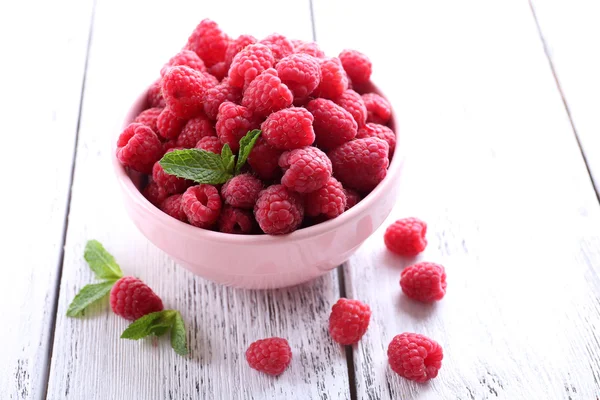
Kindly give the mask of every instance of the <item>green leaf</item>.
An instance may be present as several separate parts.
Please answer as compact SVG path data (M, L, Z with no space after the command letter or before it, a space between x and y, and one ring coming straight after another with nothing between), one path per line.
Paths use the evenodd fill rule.
M240 146L237 164L236 166L235 173L239 174L257 140L261 133L261 130L255 129L256 130L249 131L244 137L240 139Z
M220 155L200 149L186 149L184 150L175 150L164 155L160 163L166 173L182 178L192 180L199 183L214 184L219 184L225 182L233 176L228 172Z
M227 144L225 144L222 149L221 156L222 161L225 168L228 173L233 174L233 169L235 161L235 157L232 152L230 146Z
M171 345L175 352L180 355L184 355L188 354L187 341L187 337L184 322L181 315L178 311L175 316L170 336L171 341Z
M138 319L129 325L127 329L122 333L121 338L126 339L137 340L156 333L160 335L164 334L173 324L174 316L179 312L172 310L165 310L148 314Z
M116 280L108 281L96 284L91 284L84 286L81 290L75 297L69 306L67 312L67 316L72 317L77 317L83 312L85 308L105 297L110 291Z
M98 279L117 279L122 278L123 274L119 266L112 255L105 250L101 243L95 240L91 240L87 242L84 253L84 258Z

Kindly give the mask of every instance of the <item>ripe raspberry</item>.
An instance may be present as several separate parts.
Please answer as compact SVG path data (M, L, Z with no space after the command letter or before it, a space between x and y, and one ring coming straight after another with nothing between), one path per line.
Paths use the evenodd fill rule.
M314 147L308 146L306 147L284 152L279 159L279 165L285 172L280 182L287 187L299 193L310 193L324 186L332 175L332 167L331 162L325 153Z
M348 79L340 61L338 58L332 58L328 59L320 60L321 78L319 85L314 93L316 96L331 99L335 99L342 95L344 91L348 89Z
M133 122L140 123L147 126L152 129L153 132L157 133L158 129L157 128L157 120L159 116L163 109L158 107L153 107L143 111L135 118Z
M390 120L391 116L391 105L386 99L379 95L375 93L369 93L361 95L362 97L367 109L367 122L370 122L384 125Z
M227 143L233 152L237 153L239 149L239 140L243 137L251 130L258 128L259 125L254 118L251 111L247 108L227 101L221 104L217 115L216 130L217 135L223 144Z
M308 103L307 108L314 116L314 120L313 125L316 137L316 145L325 150L329 150L334 148L353 139L356 135L357 131L357 124L350 113L330 100L319 98L313 100Z
M443 351L440 345L435 341L421 334L409 333L403 333L394 337L390 343L387 352L391 369L398 374L406 379L422 383L436 377L440 368L443 357Z
M274 65L274 58L270 49L266 46L262 44L250 44L238 53L234 57L228 72L229 80L231 85L239 88L246 87L260 74Z
M158 117L156 122L157 126L157 131L158 135L164 139L176 139L186 124L187 123L186 119L180 118L169 109L168 108L164 108Z
M334 101L339 105L351 114L357 123L358 126L361 127L365 125L367 116L367 110L363 100L361 96L356 92L350 89L348 89L339 97Z
M282 151L275 149L266 142L265 139L259 136L247 160L253 171L263 180L272 180L278 177L281 173L278 163L279 158L282 153Z
M183 193L191 184L191 182L185 179L174 176L166 173L163 168L158 161L154 165L152 171L152 178L155 183L162 188L163 188L167 195L178 194Z
M269 144L274 147L283 150L289 150L311 145L315 139L315 135L312 124L314 119L312 114L304 108L296 107L292 107L275 112L269 115L261 127L262 131L262 135Z
M177 138L177 146L184 148L193 148L198 142L198 141L204 137L216 136L216 133L210 120L203 115L201 115L188 121L183 129Z
M366 304L356 300L340 298L332 308L329 321L329 332L333 340L343 345L350 345L358 342L366 332L370 321L371 313L370 307Z
M161 70L161 76L164 76L171 67L178 66L182 65L201 72L206 72L207 68L202 60L195 52L188 50L182 50L174 56L165 64Z
M446 274L443 266L438 264L427 262L420 262L404 269L401 274L400 285L405 295L412 299L419 301L428 303L440 300L445 296L447 284L446 281Z
M282 83L275 69L269 68L256 77L248 86L243 95L242 101L242 105L246 107L256 115L264 117L271 113L290 106L293 100L293 94L286 85Z
M218 220L217 226L219 231L224 233L239 234L251 234L254 230L256 224L252 212L248 210L244 210L226 205L225 205L222 210Z
M348 142L338 147L329 153L335 175L337 179L341 181L344 186L364 193L369 192L373 189L385 178L389 162L388 156L389 148L388 144L383 140L376 138L365 138Z
M167 198L161 203L160 208L162 211L170 216L183 222L187 222L187 218L181 206L182 194L176 194Z
M314 217L319 215L323 215L330 219L335 218L345 211L347 200L342 185L335 178L330 177L326 184L322 187L313 192L307 194L305 198L305 212L307 216Z
M166 190L155 182L150 182L144 189L142 193L147 200L151 203L159 208L162 203L168 196Z
M114 313L128 320L136 320L145 315L154 312L163 311L163 304L161 300L147 285L137 278L127 276L119 279L112 288L110 294L110 304Z
M234 87L229 84L229 80L225 79L224 81L212 88L206 91L203 98L204 108L205 114L212 120L216 121L219 107L225 101L236 103L241 100L242 92L240 88Z
M289 190L284 185L272 185L261 192L254 208L254 212L257 222L265 234L277 235L289 233L297 229L302 222L304 215L303 203L300 195Z
M162 144L154 132L148 126L138 123L131 123L120 135L117 142L117 157L121 164L132 169L146 174L150 173L155 162L159 160L163 154Z
M176 139L172 139L165 141L163 144L163 150L165 153L169 151L170 150L177 148L177 146Z
M384 237L384 241L387 248L394 253L402 256L413 257L422 252L425 248L427 244L426 236L427 228L427 224L416 218L405 218L396 221L387 228Z
M257 43L257 39L250 35L240 35L238 38L229 42L225 55L225 62L227 66L230 66L235 56L242 50L249 45Z
M261 180L249 174L242 174L234 177L224 184L221 190L222 197L225 203L235 207L247 209L253 209L260 193L263 187Z
M217 23L208 19L204 19L195 29L189 38L185 48L193 51L203 60L208 68L219 62L224 61L227 48L230 40L228 36L218 27Z
M384 125L377 124L369 122L364 126L359 129L356 137L359 138L376 137L381 139L387 142L389 147L389 157L392 157L395 149L396 143L396 135L391 129Z
M294 47L291 41L284 36L276 33L275 33L268 36L264 39L258 43L265 45L270 48L271 51L276 62L289 55L294 52Z
M307 54L316 58L322 59L326 57L324 52L320 48L317 43L313 42L304 42L300 41L303 43L294 44L294 49L295 53L300 53Z
M344 193L346 196L346 210L347 210L353 207L359 202L360 202L361 198L360 194L353 190L349 189L344 189Z
M151 84L147 91L147 102L149 107L165 107L166 105L162 92L161 82L162 78L158 78L155 82Z
M221 153L223 147L223 143L216 137L210 136L206 136L208 137L201 138L196 145L195 148L201 149L217 154Z
M246 359L250 366L252 368L270 375L277 376L284 372L291 362L292 355L290 347L286 339L274 337L256 341L249 346L246 352Z
M293 92L295 100L300 100L305 98L317 88L321 79L321 72L319 63L317 59L309 55L300 53L287 56L277 63L276 70L283 83L287 85L289 89Z
M213 76L219 81L220 81L225 78L228 74L229 66L223 61L222 61L208 68L208 73Z
M372 68L371 62L367 56L355 50L344 50L340 53L339 58L345 71L354 84L359 84L367 83L370 79Z
M206 184L200 184L200 185L189 187L182 196L182 208L190 224L205 229L209 228L217 222L221 209L221 201L218 190L214 186Z
M202 98L206 90L216 85L216 79L210 75L192 69L186 66L176 66L169 69L162 80L162 92L168 108L175 114L181 118L189 119L198 115L202 112L203 107L202 102Z

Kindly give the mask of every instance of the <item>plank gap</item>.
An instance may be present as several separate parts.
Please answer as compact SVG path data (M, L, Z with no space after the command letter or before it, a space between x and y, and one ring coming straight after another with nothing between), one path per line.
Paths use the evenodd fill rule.
M357 393L355 372L354 361L354 356L353 352L354 350L352 346L345 346L345 351L348 373L348 377L350 396L351 400L358 400ZM338 283L340 298L347 297L345 283L344 263L337 268Z

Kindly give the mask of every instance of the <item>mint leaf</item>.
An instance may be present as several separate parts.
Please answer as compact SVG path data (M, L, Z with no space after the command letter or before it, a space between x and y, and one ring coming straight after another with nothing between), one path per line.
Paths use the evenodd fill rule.
M222 161L225 168L228 173L232 174L235 161L235 157L232 152L230 146L227 144L225 144L222 149L221 156Z
M84 258L98 279L117 279L122 278L123 274L119 266L112 255L105 250L101 243L95 240L91 240L87 242L84 253Z
M201 149L186 149L184 150L175 150L164 155L160 163L166 173L172 175L182 178L192 180L199 183L214 184L219 184L225 182L233 176L227 169L223 162L221 156Z
M174 315L179 312L172 310L165 310L148 314L138 319L129 325L127 329L122 333L121 338L128 339L137 340L153 334L158 333L159 336L165 333L173 324Z
M75 297L69 306L66 315L70 317L77 317L90 305L105 297L110 291L116 280L108 281L96 284L90 284L83 287Z
M242 138L241 138L239 143L240 145L239 153L235 173L238 174L245 163L249 155L257 140L261 133L261 130L257 129L250 131Z
M170 335L171 345L175 352L180 355L184 355L188 354L186 333L185 326L184 322L180 313L178 311L175 316L173 324Z

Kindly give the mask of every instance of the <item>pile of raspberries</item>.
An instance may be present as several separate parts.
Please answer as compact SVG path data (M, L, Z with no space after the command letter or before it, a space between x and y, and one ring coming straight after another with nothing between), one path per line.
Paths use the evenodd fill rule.
M284 234L337 217L371 192L384 178L396 145L396 135L390 128L391 106L385 98L374 92L370 80L372 65L366 55L354 50L344 50L336 57L327 57L316 43L290 39L275 33L259 41L249 34L232 39L214 22L205 18L194 30L184 48L169 60L161 70L161 77L148 88L146 107L120 135L117 145L117 157L124 166L152 177L142 193L150 202L172 217L201 228L236 234ZM251 152L243 171L222 185L201 184L167 174L158 162L164 154L175 149L197 148L219 154L226 143L237 154L240 139L256 128L262 132Z

